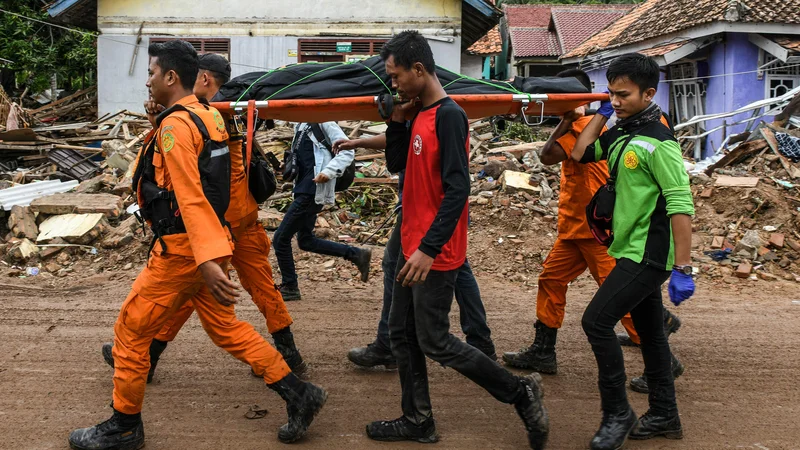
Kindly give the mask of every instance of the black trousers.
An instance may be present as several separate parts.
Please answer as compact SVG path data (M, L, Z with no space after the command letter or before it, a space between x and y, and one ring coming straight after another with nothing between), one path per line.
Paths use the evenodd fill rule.
M498 400L505 403L514 403L520 400L524 393L518 378L503 368L480 351L458 339L450 333L449 314L453 298L455 283L460 269L449 271L430 271L424 283L410 287L404 287L399 282L394 285L394 293L389 318L390 341L393 353L397 361L402 391L402 408L404 416L416 425L432 418L425 355L446 367L451 367L485 389ZM397 274L406 261L402 254L398 257Z
M622 258L596 293L583 315L582 325L595 354L599 374L598 379L603 411L612 413L622 411L629 407L626 391L626 377L622 351L613 327L630 310L634 325L641 339L641 348L650 392L649 396L650 410L659 415L677 415L674 382L671 370L671 355L669 345L663 329L663 312L661 286L669 278L670 272L645 264Z

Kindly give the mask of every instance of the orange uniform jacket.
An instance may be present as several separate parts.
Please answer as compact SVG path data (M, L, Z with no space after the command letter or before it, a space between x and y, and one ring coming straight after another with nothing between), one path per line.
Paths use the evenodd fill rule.
M193 257L197 265L209 261L232 256L233 247L229 235L218 219L212 207L205 197L201 183L198 165L198 157L203 148L203 138L187 112L177 111L165 118L156 132L157 146L153 156L156 181L159 187L174 191L187 233L169 235L162 237L167 247L165 253ZM180 99L177 103L193 110L205 123L211 138L215 140L227 140L228 136L220 113L214 109L207 110L193 94ZM161 252L161 243L157 241L154 250ZM142 206L141 196L138 203Z

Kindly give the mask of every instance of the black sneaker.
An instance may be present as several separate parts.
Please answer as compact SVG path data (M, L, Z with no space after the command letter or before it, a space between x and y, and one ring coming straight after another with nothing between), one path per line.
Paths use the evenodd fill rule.
M350 361L359 366L369 368L382 365L387 369L394 369L397 367L397 363L391 351L387 351L380 348L374 343L367 345L369 346L358 348L354 348L349 351L347 356Z
M614 414L603 412L603 419L600 427L591 441L590 446L590 450L619 450L624 446L625 442L637 424L637 418L633 411L629 406L627 411L620 413Z
M524 424L527 432L530 447L535 450L539 450L544 449L549 433L549 418L542 402L544 395L544 391L542 386L541 375L534 373L520 379L520 383L525 391L524 397L513 405Z
M137 450L143 448L145 444L145 438L141 419L131 426L122 426L126 416L114 410L113 416L104 422L89 428L76 429L70 433L69 440L70 448L76 450Z
M635 392L647 394L649 393L649 388L646 375L644 373L642 376L631 379L628 386ZM673 355L671 365L673 377L675 379L679 378L684 372L685 368L681 362Z
M290 286L280 285L278 289L284 301L293 301L302 299L300 291L298 285Z
M422 443L434 443L438 441L438 436L436 432L434 419L431 418L418 425L414 424L404 416L397 419L386 421L376 421L371 423L366 426L366 434L371 439L379 441L414 441Z
M628 334L617 334L617 338L621 346L634 347L639 347L639 344L636 344L631 338Z
M370 270L371 253L372 253L371 249L361 248L363 249L357 249L357 254L350 260L355 264L358 269L360 273L362 282L367 282L369 278Z
M644 440L653 438L658 436L662 436L668 439L683 439L681 422L678 414L672 417L660 416L654 415L649 411L639 419L637 426L630 435L630 439L639 440Z

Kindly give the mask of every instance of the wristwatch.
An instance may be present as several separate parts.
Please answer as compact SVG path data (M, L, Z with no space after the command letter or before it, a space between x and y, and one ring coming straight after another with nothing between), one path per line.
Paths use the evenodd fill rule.
M672 270L676 270L683 273L687 275L692 275L693 273L693 267L690 265L674 265Z

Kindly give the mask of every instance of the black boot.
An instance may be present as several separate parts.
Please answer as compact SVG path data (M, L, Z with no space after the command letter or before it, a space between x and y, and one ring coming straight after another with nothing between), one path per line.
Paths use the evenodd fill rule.
M366 426L366 432L368 437L373 440L394 442L397 441L414 441L422 443L434 443L438 441L434 419L430 418L421 424L417 425L413 423L404 416L400 418L388 421L376 421L371 423Z
M308 372L308 365L303 359L295 344L292 333L289 326L287 327L272 334L275 345L275 347L283 357L289 367L297 376L302 377Z
M359 366L368 368L381 365L385 366L386 369L394 369L397 367L397 363L391 351L385 350L383 349L375 343L372 343L367 346L359 348L354 348L349 351L347 356L350 361Z
M267 386L278 393L286 403L287 407L288 422L279 429L278 436L279 440L284 443L292 443L302 438L306 433L314 418L324 405L327 399L327 391L313 384L301 380L291 373L276 383Z
M630 438L636 440L644 440L659 436L663 436L668 439L683 439L682 427L678 413L673 416L661 416L653 414L649 411L639 419L637 426L630 435Z
M633 410L628 406L627 410L616 413L603 412L603 419L600 427L591 441L590 446L590 450L617 450L622 448L629 435L635 427L637 423L637 419Z
M636 344L631 338L628 334L617 334L617 338L621 346L638 347L639 347L639 344Z
M679 318L675 315L665 308L663 308L663 324L665 336L669 337L672 334L678 331L682 324Z
M293 301L302 299L299 288L296 283L295 285L281 285L277 288L281 294L283 301Z
M167 346L168 342L153 339L149 348L150 358L150 367L147 378L147 382L148 384L152 382L156 366L161 354ZM104 343L102 347L102 354L105 361L110 367L114 368L114 361L112 352L113 350L113 343Z
M520 383L524 391L524 395L514 406L526 429L530 447L535 450L539 450L544 449L549 433L549 418L543 404L544 391L541 382L541 375L534 373L520 379Z
M111 418L93 427L78 429L71 432L69 438L70 448L76 450L135 450L143 448L145 444L143 425L140 413L131 415L121 413L115 410Z
M153 339L150 346L149 350L150 358L150 367L147 378L147 383L149 384L152 382L155 370L161 355L168 345L168 341L162 341Z
M646 375L642 373L642 376L631 379L629 385L632 391L646 394L649 393L649 388ZM685 368L679 360L672 353L671 358L671 366L673 379L676 379L684 373Z
M494 361L498 360L495 347L491 340L486 344L472 344L468 344L480 351Z
M104 361L111 367L114 368L113 349L113 343L104 343L101 350Z
M371 249L357 248L356 251L357 253L352 257L347 259L355 264L358 269L360 273L362 282L367 282L369 277L371 256Z
M540 373L549 374L557 374L557 367L555 347L557 333L558 329L548 327L538 320L534 325L535 329L535 338L533 343L530 347L522 349L518 352L507 352L503 354L503 359L508 366L519 368L533 370Z

